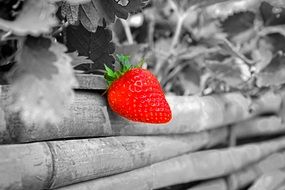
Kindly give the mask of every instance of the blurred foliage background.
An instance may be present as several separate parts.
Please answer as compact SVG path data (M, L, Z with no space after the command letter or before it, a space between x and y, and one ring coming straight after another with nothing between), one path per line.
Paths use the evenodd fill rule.
M40 117L42 110L49 110L53 114L43 120L57 120L55 115L61 115L65 113L62 102L70 103L73 95L72 89L76 83L73 72L89 74L104 74L104 64L114 68L118 66L114 58L116 53L129 55L133 64L138 63L142 58L147 62L144 67L150 70L156 75L167 94L188 96L193 95L204 95L236 91L242 92L245 96L256 97L269 91L278 91L283 88L285 81L284 51L285 47L285 0L156 0L152 1L142 0L122 1L106 0L82 0L78 1L40 0L0 0L0 84L11 84L13 89L11 95L14 99L16 111L26 110L29 116L30 110L34 110L35 116ZM54 97L59 97L63 101L53 102ZM41 103L34 103L37 99Z
M164 0L151 1L143 11L133 15L126 21L120 19L111 25L116 45L116 52L130 54L135 64L143 56L147 61L147 67L153 71L158 77L166 92L178 95L208 94L239 90L246 94L255 96L269 89L274 90L281 88L285 81L284 53L285 47L285 9L277 6L281 3L277 1L237 0L221 2L213 1L192 1L184 0L180 1Z

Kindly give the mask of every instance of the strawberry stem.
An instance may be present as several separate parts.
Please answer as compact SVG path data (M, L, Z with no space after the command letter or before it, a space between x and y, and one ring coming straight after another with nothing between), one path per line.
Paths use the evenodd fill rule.
M141 68L144 63L144 62L143 58L138 64L134 66L130 64L130 56L125 55L121 54L116 54L117 61L120 65L122 67L118 70L113 70L106 65L104 65L105 69L104 79L105 78L109 87L112 83L113 82L123 75L128 71L133 68Z

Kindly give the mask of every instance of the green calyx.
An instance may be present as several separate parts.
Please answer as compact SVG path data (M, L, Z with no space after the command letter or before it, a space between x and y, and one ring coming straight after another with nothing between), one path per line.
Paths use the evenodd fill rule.
M143 59L136 65L135 66L130 64L129 56L120 54L117 54L116 56L118 64L119 63L121 68L118 70L113 70L106 65L104 65L105 67L105 72L104 77L106 80L109 87L112 83L113 82L123 75L128 71L133 68L141 68L144 63L144 61Z

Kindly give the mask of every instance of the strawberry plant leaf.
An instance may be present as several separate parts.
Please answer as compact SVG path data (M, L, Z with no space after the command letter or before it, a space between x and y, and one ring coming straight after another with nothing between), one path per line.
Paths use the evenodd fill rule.
M67 55L69 55L72 59L71 65L74 67L76 67L82 64L93 64L93 61L88 58L89 57L83 56L79 56L77 51L71 53L67 53Z
M61 6L61 13L62 17L66 18L66 20L67 20L69 24L76 25L80 24L79 23L78 17L79 11L79 5L71 5L67 3L63 3Z
M104 64L105 64L112 68L113 67L114 59L112 55L111 55L115 50L114 44L111 42L112 38L112 34L110 30L106 28L102 27L97 28L96 32L91 32L87 30L80 24L77 26L69 26L66 31L67 37L67 45L69 52L78 51L80 56L86 56L95 63L90 65L90 68L88 68L87 72L92 72L97 69L104 69Z
M84 4L80 6L79 11L80 22L82 23L82 24L88 31L95 32L98 26L103 26L103 19L100 15L98 11L95 6L91 6L94 4L92 3L87 3L89 4Z
M11 83L11 93L10 108L12 111L19 112L22 119L26 124L34 123L38 125L43 125L49 123L55 123L60 121L62 116L67 115L67 105L71 103L73 95L72 87L76 84L76 80L73 74L73 70L70 64L72 59L64 53L67 49L63 45L53 42L49 39L45 38L36 38L30 37L25 40L21 52L16 56L17 63L9 74L9 78ZM36 66L37 64L41 66Z
M91 31L95 31L98 25L99 26L104 26L104 20L107 24L115 22L116 17L127 19L129 13L135 12L141 9L145 6L148 0L135 0L129 1L127 5L125 7L114 0L92 0L92 1L86 4L80 5L79 16L80 14L80 20L82 24L87 30Z
M265 26L274 26L282 24L285 24L284 18L285 18L285 2L283 8L277 8L273 6L275 4L271 4L267 2L262 2L260 6L260 13L261 15Z
M261 72L257 74L257 80L256 82L258 87L278 86L279 86L285 83L285 66L284 64L285 60L285 56L283 55L278 55L273 58L268 66L264 68Z
M51 31L51 28L57 24L57 20L55 16L56 9L55 5L52 4L45 0L29 0L25 1L22 9L18 16L17 16L15 20L11 21L0 18L0 29L4 30L5 31L12 31L14 34L23 36L28 34L36 36L40 35L42 33L47 33Z
M238 64L238 62L233 59L229 58L231 59L226 59L226 60L222 62L217 62L209 63L205 66L210 70L212 76L215 78L225 82L226 83L230 86L235 88L239 88L239 84L240 85L248 79L249 79L250 75L249 69L246 65L242 64Z
M223 31L227 33L230 37L233 36L234 36L244 31L249 29L249 28L253 27L254 17L255 17L254 13L250 12L238 12L240 13L235 13L235 14L230 16L225 20L222 23L222 25Z

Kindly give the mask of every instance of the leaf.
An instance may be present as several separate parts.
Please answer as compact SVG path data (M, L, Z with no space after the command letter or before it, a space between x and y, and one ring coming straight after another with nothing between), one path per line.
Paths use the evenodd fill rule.
M144 6L145 6L148 0L130 0L126 6L121 5L117 2L114 0L92 0L92 1L86 4L79 6L81 7L79 11L80 19L80 20L82 24L87 30L91 31L95 31L98 25L99 26L104 26L104 21L108 24L113 23L117 17L125 19L127 19L129 14L135 12L139 10Z
M206 66L210 71L214 77L218 79L223 81L229 85L229 86L237 88L245 81L249 79L250 75L249 68L244 64L239 64L237 60L230 58L231 59L227 59L223 62L214 62L212 63L208 62L208 64Z
M78 26L69 26L66 31L67 37L67 45L69 52L78 51L80 56L86 56L94 62L91 66L88 71L91 72L97 69L104 69L104 64L108 65L109 67L113 67L114 59L112 55L111 55L115 50L114 44L111 42L112 38L112 34L110 30L106 28L100 27L97 28L96 32L90 32L84 28L80 23Z
M89 59L87 58L89 57L83 56L79 56L77 51L71 53L67 53L67 55L69 55L72 59L71 65L74 67L76 67L82 64L93 64L93 61Z
M148 44L139 44L133 43L135 44L128 44L116 45L115 55L116 54L121 54L128 55L130 59L130 64L135 65L139 63L142 59L146 60L147 64L154 61L151 60L151 54L154 52L150 52ZM120 68L120 65L115 62L114 66L116 70Z
M270 2L262 2L260 6L260 13L261 15L265 26L274 26L282 24L285 24L284 17L285 19L285 8L278 8L278 4L277 3L277 7L271 6L274 5L274 1ZM283 7L285 7L285 3L283 0ZM280 7L282 7L281 5Z
M256 65L255 63L256 71L259 72L263 69L268 65L270 64L274 55L278 54L279 51L284 52L285 50L284 44L285 42L285 37L277 33L273 33L275 34L269 34L259 39L258 42L257 47L255 47L252 51L252 55L257 61Z
M56 9L55 5L52 4L45 0L28 0L24 2L23 8L17 17L14 21L5 20L1 18L0 19L0 29L7 31L11 31L15 34L17 35L24 36L28 34L36 36L38 36L43 33L48 33L51 31L52 27L56 25L57 24L57 20L55 16Z
M79 5L72 5L65 3L64 2L61 6L61 15L65 18L66 18L69 24L74 25L78 25L79 23L78 17L79 11Z
M222 23L222 25L223 31L227 33L230 37L238 34L253 27L255 15L251 12L238 12L240 13L235 13L235 14L230 16L225 20Z
M90 4L85 4L80 6L79 10L79 14L80 20L82 24L88 31L95 32L98 26L103 26L103 19L98 11L95 6L91 6L94 4L92 3L88 3Z
M258 87L278 86L285 83L285 56L283 55L278 55L273 58L268 66L259 73L257 75L257 80L256 82Z
M60 121L63 116L67 114L66 107L71 103L73 96L73 92L72 87L76 84L76 80L73 74L73 70L70 64L71 58L65 54L66 48L62 45L45 38L34 38L30 37L25 40L22 50L16 57L17 62L10 74L11 88L10 93L10 109L15 112L19 112L22 119L26 124L44 125L48 123L56 123Z

